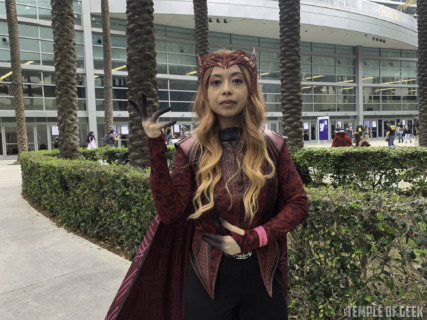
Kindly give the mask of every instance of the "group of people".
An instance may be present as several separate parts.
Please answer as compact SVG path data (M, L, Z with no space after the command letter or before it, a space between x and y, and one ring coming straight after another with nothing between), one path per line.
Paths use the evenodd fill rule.
M335 136L332 143L332 147L350 147L354 145L356 147L366 147L370 146L369 141L369 133L367 138L364 138L359 132L355 132L355 133L351 135L354 139L354 141L352 141L352 139L348 133L348 130L344 131L343 129L339 128L338 128Z
M395 146L394 141L397 135L398 139L398 143L407 143L408 141L412 144L412 135L415 141L415 145L417 145L419 133L419 126L418 117L416 117L412 129L407 125L403 125L399 121L396 126L389 121L387 121L385 126L386 134L385 140L388 142L388 146Z
M354 133L353 132L352 123L350 122L344 131L338 124L338 126L335 132L336 136L333 140L332 147L348 147L353 145L357 147L370 146L369 142L370 134L370 128L366 125L364 128L359 121L358 125ZM385 123L385 139L388 143L388 146L395 146L394 141L397 135L398 139L398 143L408 142L412 143L412 136L414 136L416 143L419 133L418 117L416 117L412 128L408 125L402 125L401 121L396 125L387 120Z
M176 141L183 138L188 137L191 135L188 129L184 124L181 128L181 135L176 134L178 133L172 134L171 129L170 127L165 128L164 132L166 145L172 145L174 144L173 141Z
M361 123L362 122L358 122L358 124L355 130L355 132L353 132L353 127L352 122L349 122L347 126L345 127L345 131L340 127L342 126L338 125L335 131L336 135L339 132L345 132L345 133L350 139L351 141L354 137L354 133L358 133L360 137L362 137L369 142L370 136L370 128L366 124L364 128Z
M104 138L106 145L110 146L111 147L116 147L116 143L120 137L120 132L114 133L114 130L110 130L105 136ZM87 149L93 149L97 147L97 144L95 136L93 131L89 131L88 135L87 136Z

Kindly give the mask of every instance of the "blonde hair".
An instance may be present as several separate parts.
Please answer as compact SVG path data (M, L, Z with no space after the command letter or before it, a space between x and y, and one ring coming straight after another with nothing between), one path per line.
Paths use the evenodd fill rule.
M244 195L243 200L245 211L245 221L251 222L258 209L258 196L267 179L273 178L275 171L275 166L268 154L267 146L261 131L266 121L265 115L267 108L258 84L253 94L249 97L245 108L241 115L240 122L242 133L240 140L241 144L236 156L238 167L237 173L226 182L226 188L229 194L228 183L243 170L249 179L249 186ZM196 179L198 187L193 199L193 204L196 210L188 219L196 219L214 207L214 190L222 175L220 164L222 149L218 138L219 126L217 118L203 94L200 85L193 106L193 112L198 115L197 139L200 145L200 154ZM238 65L242 72L249 91L251 84L251 74L244 66ZM206 93L212 68L205 71L203 82ZM264 174L261 167L266 161L271 172ZM243 164L239 160L239 154L245 149ZM225 54L231 52L227 50L218 50L217 54Z

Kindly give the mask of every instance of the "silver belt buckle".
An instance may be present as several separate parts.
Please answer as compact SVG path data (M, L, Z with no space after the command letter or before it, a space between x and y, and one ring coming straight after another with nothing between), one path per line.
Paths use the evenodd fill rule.
M247 259L252 256L252 251L249 251L245 253L241 253L233 255L232 257L236 259L241 260Z

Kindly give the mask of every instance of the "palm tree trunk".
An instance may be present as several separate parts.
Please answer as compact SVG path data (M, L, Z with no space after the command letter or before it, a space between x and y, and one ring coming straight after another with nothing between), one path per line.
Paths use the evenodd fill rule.
M28 146L25 115L23 95L21 68L19 39L16 6L15 0L7 0L5 1L10 44L10 50L12 73L12 88L14 99L15 112L17 125L18 149L18 162L19 160L19 154L24 151L28 151Z
M209 53L209 32L208 17L208 13L207 0L193 0L193 4L195 24L195 34L196 50L200 57L202 57L208 53Z
M417 1L418 27L418 81L419 103L419 145L422 146L427 147L427 1Z
M127 53L128 57L127 61L128 73L128 99L140 102L142 93L147 97L147 108L150 115L158 109L157 83L156 78L157 73L154 29L153 0L127 0L127 7L126 11L127 19L126 35L127 37ZM148 147L145 134L141 125L142 120L140 116L131 105L128 105L130 134L129 135L129 141L130 165L141 167L149 166Z
M74 31L73 0L51 0L52 10L52 24L54 40L54 60L56 84L56 96L58 112L59 144L60 156L64 158L73 159L80 157L79 146L79 133L77 95L76 68L76 57Z
M300 0L279 0L279 5L280 19L279 23L280 29L280 60L281 82L281 99L283 118L283 134L288 137L288 145L294 146L303 147L302 112L301 83L300 37Z
M111 48L110 33L110 25L109 0L102 0L101 3L102 20L103 38L103 44L104 66L104 101L105 123L105 134L109 133L113 128L113 100L112 77Z

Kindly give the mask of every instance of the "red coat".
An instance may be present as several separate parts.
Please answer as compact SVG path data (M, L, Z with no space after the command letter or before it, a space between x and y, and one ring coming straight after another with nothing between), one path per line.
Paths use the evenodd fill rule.
M338 132L334 138L333 140L332 147L348 147L353 145L352 141L348 135L344 132Z
M245 236L230 233L240 246L243 252L254 250L258 258L262 277L267 291L272 296L272 277L279 263L283 276L285 295L287 290L287 263L286 234L308 217L307 199L300 178L291 161L287 147L282 136L269 132L265 135L271 158L276 162L276 176L268 181L259 194L259 209L250 225L244 223L243 218L244 209L240 198L248 184L248 178L242 173L227 185L234 203L230 209L230 196L224 188L225 183L235 172L235 153L237 145L235 141L222 141L223 155L220 163L223 177L216 186L215 211L203 214L198 220L187 222L186 217L193 212L192 199L196 186L194 181L197 170L197 141L194 136L183 140L177 145L174 168L170 176L165 157L165 146L163 136L155 139L149 139L150 158L152 166L150 184L158 213L154 222L158 227L154 240L146 239L137 254L138 260L132 264L134 272L129 271L124 283L110 309L108 319L136 319L143 314L145 319L183 319L183 291L185 280L185 268L189 253L194 268L207 292L214 299L216 278L222 255L220 250L212 247L201 239L201 233L229 234L219 226L218 216L246 230ZM263 225L268 238L268 245L259 249L258 234L252 228ZM153 260L163 259L160 266L164 266L165 271L150 260L150 253ZM146 308L156 309L150 318ZM149 237L153 232L155 225L149 229ZM151 254L155 248L160 252ZM144 263L143 272L138 273ZM158 281L162 281L163 287L159 286ZM155 242L165 242L161 246ZM171 258L171 252L177 256ZM168 312L165 308L175 310ZM135 281L140 285L134 286ZM151 242L151 249L147 249ZM153 270L149 269L152 264Z

